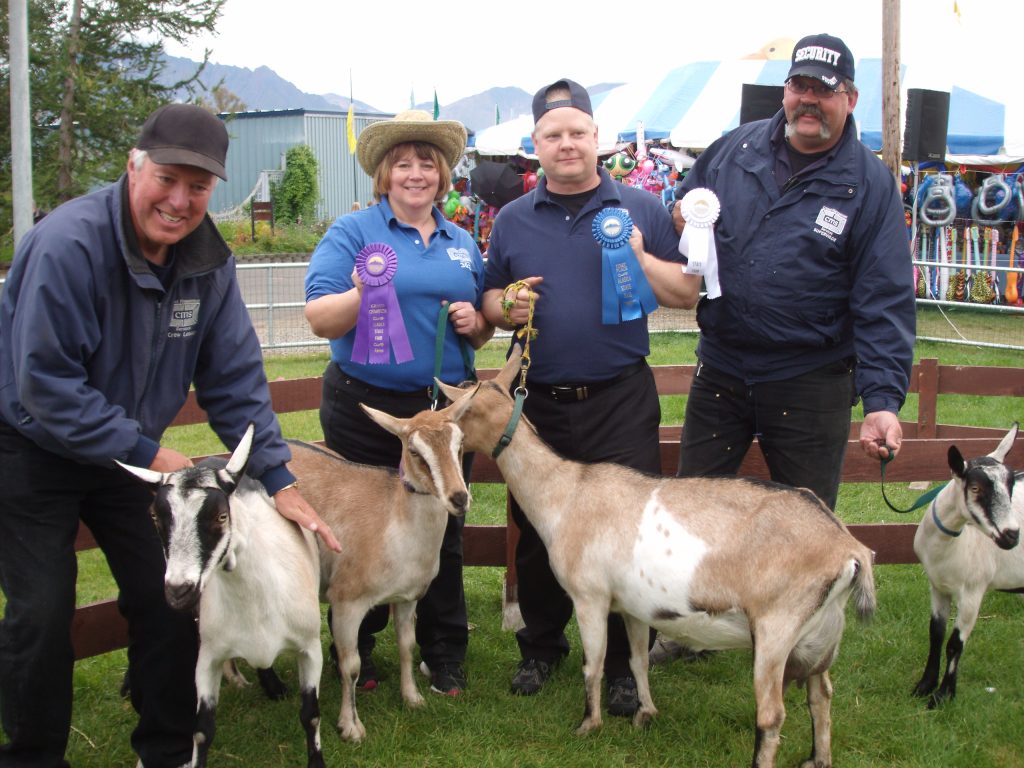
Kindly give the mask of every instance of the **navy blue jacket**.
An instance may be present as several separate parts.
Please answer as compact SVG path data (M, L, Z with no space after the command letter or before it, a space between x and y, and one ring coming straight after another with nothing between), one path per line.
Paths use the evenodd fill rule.
M256 423L256 437L248 471L273 493L294 479L284 464L291 457L271 407L259 344L238 287L233 256L209 217L174 248L173 276L166 289L125 235L127 176L117 183L59 206L26 234L18 249L0 301L0 418L43 449L85 463L108 465L113 458L147 468L158 451L161 436L184 403L192 382L212 427L226 446L234 448L250 420Z
M771 137L780 137L785 114L780 110L773 118L743 125L710 146L698 159L683 183L679 196L698 186L713 189L721 202L721 213L714 231L723 296L716 300L700 299L697 316L702 335L697 354L706 364L752 383L788 379L845 358L856 358L856 388L867 412L900 410L908 387L916 325L912 263L899 191L891 172L857 139L853 117L848 118L842 139L823 160L792 179L781 191L774 175L775 153Z

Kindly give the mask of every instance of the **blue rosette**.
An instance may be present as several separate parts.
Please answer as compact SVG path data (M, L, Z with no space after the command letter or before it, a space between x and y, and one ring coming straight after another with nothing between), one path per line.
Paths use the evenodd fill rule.
M629 243L629 239L633 231L633 223L626 209L608 207L598 212L592 223L592 234L602 251L602 324L612 324L639 319L654 311L658 305L652 289Z

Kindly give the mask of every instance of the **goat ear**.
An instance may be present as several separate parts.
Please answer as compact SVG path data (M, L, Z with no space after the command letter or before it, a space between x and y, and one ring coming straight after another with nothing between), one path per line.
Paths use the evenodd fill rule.
M947 457L949 466L955 476L961 479L965 478L965 471L966 469L965 462L959 450L954 446L950 446Z
M146 468L131 466L115 460L115 463L123 469L132 474L144 482L154 486L158 486L166 484L169 475Z
M476 388L464 388L444 383L435 377L434 381L449 400L454 403L461 399Z
M359 405L368 416L376 423L384 429L396 436L401 437L404 435L406 426L409 420L395 417L383 411L375 409L360 403Z
M240 441L233 452L225 468L225 471L235 477L241 474L244 470L248 462L251 452L254 436L255 426L253 422L250 422L242 436Z
M509 390L519 371L522 354L522 348L517 344L513 344L510 355L506 363L495 379L504 390Z
M1001 441L997 447L989 456L1002 463L1012 448L1016 439L1018 432L1018 423L1015 421L1011 428L1007 434Z
M456 388L454 393L444 392L454 402L443 410L452 421L458 422L466 412L472 404L474 398L481 386L478 382L475 386L467 390ZM455 393L455 397L451 396Z

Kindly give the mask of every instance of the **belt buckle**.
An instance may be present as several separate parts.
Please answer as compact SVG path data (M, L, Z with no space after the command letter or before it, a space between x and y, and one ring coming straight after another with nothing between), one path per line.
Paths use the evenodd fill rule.
M566 386L551 386L550 390L553 398L557 401L581 401L589 398L589 391L587 385L575 386Z

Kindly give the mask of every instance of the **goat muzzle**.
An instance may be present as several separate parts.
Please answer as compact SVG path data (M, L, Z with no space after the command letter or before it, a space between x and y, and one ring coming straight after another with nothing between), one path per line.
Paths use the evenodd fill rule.
M1008 550L1012 549L1018 545L1020 534L1019 529L1003 530L995 541L1000 548L1004 550Z
M176 610L182 611L194 609L199 599L200 595L199 584L192 582L171 583L167 582L165 585L165 597L169 606Z

